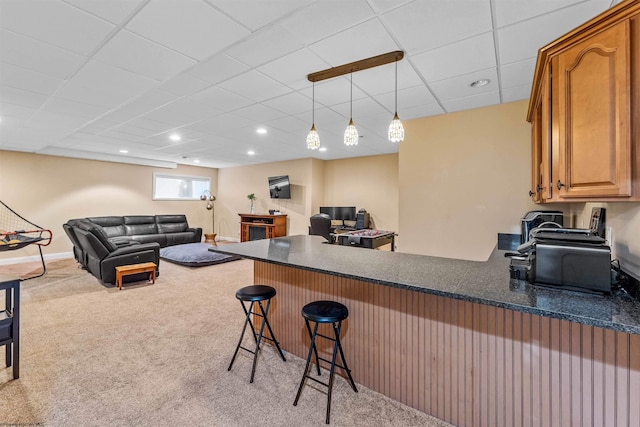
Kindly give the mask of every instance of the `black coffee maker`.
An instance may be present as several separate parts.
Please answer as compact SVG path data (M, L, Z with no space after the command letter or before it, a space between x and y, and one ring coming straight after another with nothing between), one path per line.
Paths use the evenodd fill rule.
M563 212L559 211L545 210L536 210L525 213L527 214L521 219L521 231L520 242L521 244L529 241L529 234L531 230L542 225L543 227L556 228L563 228Z

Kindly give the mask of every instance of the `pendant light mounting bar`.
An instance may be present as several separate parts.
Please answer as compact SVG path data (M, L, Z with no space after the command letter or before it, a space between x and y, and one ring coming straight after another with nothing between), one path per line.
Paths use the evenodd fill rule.
M404 56L404 51L395 51L387 53L331 68L309 74L307 77L309 81L314 82L320 81L363 70L402 60Z

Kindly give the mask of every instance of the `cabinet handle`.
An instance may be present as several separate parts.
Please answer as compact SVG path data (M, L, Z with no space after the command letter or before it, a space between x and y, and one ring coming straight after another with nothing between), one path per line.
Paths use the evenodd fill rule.
M560 180L557 181L557 186L558 190L562 190L560 189L566 185L564 184L562 184Z
M541 192L542 188L539 183L536 187L536 192L539 192L537 193Z
M535 193L532 191L530 189L528 193L531 198Z

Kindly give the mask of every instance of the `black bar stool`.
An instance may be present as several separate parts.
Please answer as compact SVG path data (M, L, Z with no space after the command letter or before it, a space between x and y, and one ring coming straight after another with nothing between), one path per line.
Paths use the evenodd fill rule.
M340 334L342 321L346 319L349 313L347 307L337 302L331 301L315 301L304 306L301 313L305 320L306 326L311 340L304 373L293 405L296 406L300 397L306 378L310 379L318 383L328 387L328 394L326 416L326 424L330 423L330 412L332 391L335 367L339 367L347 373L350 384L354 391L359 392L352 377L351 372L347 365L340 340ZM329 383L324 383L309 375L310 369L312 354L315 354L317 372L320 376L320 360L330 363ZM334 342L333 355L330 361L326 359L319 357L315 342L317 336L327 339ZM334 333L334 337L328 336L318 333L318 327L320 323L331 323ZM339 350L342 365L336 363L336 358ZM309 322L315 322L313 333Z
M276 290L272 287L264 285L254 285L241 288L236 293L236 298L239 299L245 313L246 317L242 332L228 369L230 372L240 348L254 354L250 383L254 380L257 358L262 339L268 340L274 343L283 360L286 361L285 357L277 341L270 325L267 317L271 300L276 294ZM241 345L246 330L247 324L250 326L256 344L255 351ZM251 314L262 318L259 334L257 333L251 320ZM265 325L269 331L271 337L263 336ZM254 306L257 302L260 311L254 311ZM245 305L245 301L250 302L248 310ZM267 301L266 308L261 303L266 300Z

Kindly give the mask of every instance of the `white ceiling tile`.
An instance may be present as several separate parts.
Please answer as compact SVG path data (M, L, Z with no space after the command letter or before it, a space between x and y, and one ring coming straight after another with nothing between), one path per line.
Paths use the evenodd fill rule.
M188 70L187 72L201 80L205 81L211 84L216 84L223 81L241 74L250 68L246 65L241 63L226 55L217 55L212 58L200 63L196 66Z
M94 55L95 59L140 75L160 81L164 81L196 63L196 61L143 38L128 31L123 30L118 32L115 36Z
M309 47L313 52L333 66L337 66L400 49L378 19L372 19L368 21L313 44Z
M42 94L21 89L8 86L0 85L0 98L4 104L5 102L25 107L37 109L41 107L48 97Z
M0 128L8 126L8 118L14 119L15 123L22 122L30 118L37 112L37 108L24 106L19 105L10 103L4 99L0 103L0 116L2 120Z
M496 61L494 49L494 45L492 33L487 33L482 35L478 36L421 54L413 57L413 62L417 68L427 81L432 82L496 66Z
M249 8L246 2L234 0L210 0L210 2L221 9L236 20L254 31L285 15L303 7L307 4L312 0L280 0L276 1L270 0L259 0L252 3Z
M332 110L348 118L350 114L350 109L352 109L354 122L361 117L365 117L370 115L387 114L393 114L389 110L383 107L373 99L368 97L366 98L362 98L358 100L354 100L352 107L350 102L346 102L338 105L332 106ZM388 107L393 110L393 104Z
M107 114L104 117L117 123L125 122L132 119L131 118L139 116L168 104L174 101L178 98L177 96L157 89L154 89L139 96Z
M404 4L414 1L415 0L368 0L368 4L369 3L376 13L382 13L387 11L393 9L400 7Z
M79 118L91 119L106 112L106 108L83 103L80 103L56 97L52 97L43 107L43 111L47 111L53 113L61 115L66 115Z
M175 125L150 119L143 117L139 117L134 119L127 122L127 125L136 127L148 130L150 135L152 135L165 132L171 129L175 128Z
M312 100L298 92L291 92L291 93L263 102L263 105L270 107L288 114L293 115L312 110Z
M127 29L199 60L206 58L247 36L249 31L203 1L198 0L160 1L150 1L126 26Z
M531 83L517 86L513 86L506 88L502 89L502 102L509 102L526 99L529 99L531 91Z
M499 90L499 85L497 72L496 68L492 68L444 80L441 80L430 84L431 89L436 97L441 101L448 100L476 95L480 93L491 92ZM488 85L476 87L471 87L470 84L481 79L486 79L490 80Z
M392 63L361 71L356 74L357 82L357 86L370 95L375 95L393 91L395 86L395 64ZM424 84L409 62L404 59L397 63L398 67L398 88L399 90Z
M0 61L0 83L3 85L38 93L45 95L51 95L64 80L54 77L35 71L15 66L5 62Z
M307 75L319 71L330 68L329 64L321 59L306 47L276 60L270 62L258 68L259 71L295 90L299 90L313 84L307 79Z
M316 82L315 87L315 94L316 110L319 105L330 106L342 104L350 99L351 85L349 75ZM358 85L359 73L353 74L353 99L356 100L364 97L367 95L359 89ZM313 87L310 86L300 91L300 92L311 99L313 95Z
M487 106L500 103L499 91L494 92L489 92L457 99L443 101L442 103L447 112L452 112Z
M444 114L445 112L440 106L439 104L425 104L422 105L406 108L401 109L401 117L402 121L407 120Z
M234 115L247 118L252 119L254 124L257 125L282 117L286 114L285 113L266 106L261 104L253 104L253 105L234 111Z
M399 113L410 107L428 104L434 104L437 102L433 95L426 86L421 85L410 88L399 90L397 96ZM395 92L389 92L387 93L378 95L374 97L379 103L386 106L390 110L394 108L395 102Z
M546 45L575 27L595 16L607 8L608 3L601 0L592 0L577 4L573 6L510 26L498 30L499 50L499 59L501 64L515 62L527 59L537 55L538 49Z
M502 87L507 87L518 86L524 84L531 84L535 67L536 59L535 57L526 60L504 65L500 67L501 73L501 81Z
M158 89L178 96L188 96L206 88L211 85L207 82L196 78L186 73L182 73L170 79L158 87Z
M360 22L362 22L373 17L374 13L365 0L352 0L348 1L338 0L324 0L315 2L309 6L289 16L281 22L282 26L307 45L344 30Z
M215 108L226 112L230 112L249 105L254 104L254 101L216 86L212 86L193 95L189 98Z
M64 79L84 61L83 57L77 54L63 50L29 38L4 30L0 29L0 58L5 62L27 69L41 72L51 76Z
M5 0L2 4L2 12L0 16L0 27L10 30L15 32L80 54L87 55L96 48L115 27L114 25L98 18L67 4L57 1L39 1L35 2L27 1Z
M133 73L92 60L87 63L56 95L63 98L94 105L112 107L119 105L132 98L136 97L155 86L156 82Z
M415 1L383 15L381 19L409 53L418 53L438 47L492 30L490 0L449 0L447 1Z
M222 114L222 110L209 107L202 103L186 98L182 98L148 113L143 117L153 120L178 126L181 126Z
M281 27L276 25L276 26L269 27L252 34L251 36L233 46L226 51L228 55L243 62L244 63L254 67L267 63L269 61L280 58L303 47L303 44Z
M107 20L115 24L119 24L132 13L144 0L64 0L67 2L94 15Z
M287 116L277 119L266 122L265 121L265 125L271 127L278 129L284 132L295 135L305 135L306 139L306 134L309 130L311 126L311 115L309 114L308 120L302 120L299 118L291 116Z
M131 136L139 138L137 139L149 137L159 132L146 129L128 124L117 126L106 132L102 135L108 136L110 132L116 132Z
M215 135L222 129L231 129L246 126L252 123L252 120L232 114L224 114L209 118L187 125L186 128L189 129Z
M510 0L494 0L495 8L495 14L498 27L503 27L521 21L535 17L557 9L578 3L585 0L544 0L526 1L522 0L518 1Z
M259 102L291 92L289 88L257 71L253 70L221 83L220 87L224 88L230 91L248 98L256 102Z

